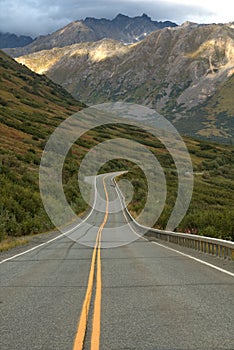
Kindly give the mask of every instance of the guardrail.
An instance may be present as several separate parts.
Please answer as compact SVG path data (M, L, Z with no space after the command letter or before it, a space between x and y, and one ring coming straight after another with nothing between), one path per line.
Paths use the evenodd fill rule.
M137 229L139 233L143 233L145 236L159 239L168 242L174 243L184 247L190 248L198 251L204 253L230 260L234 259L234 242L197 235L160 230L147 227L140 224L134 219L128 210L125 204L125 199L114 178L114 180L117 190L122 198L124 210L131 224Z

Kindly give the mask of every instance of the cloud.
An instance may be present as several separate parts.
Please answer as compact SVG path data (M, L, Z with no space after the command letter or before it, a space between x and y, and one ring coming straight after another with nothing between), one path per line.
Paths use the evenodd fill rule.
M25 34L35 36L46 34L62 27L74 20L81 19L86 17L109 18L115 17L119 12L131 16L141 15L142 13L146 13L156 20L170 20L181 23L187 20L196 20L202 22L214 15L214 1L212 8L202 6L201 0L198 0L199 5L196 5L195 0L188 5L188 1L182 0L103 0L55 0L51 2L50 0L1 0L0 7L0 30L6 32L6 31L21 34Z

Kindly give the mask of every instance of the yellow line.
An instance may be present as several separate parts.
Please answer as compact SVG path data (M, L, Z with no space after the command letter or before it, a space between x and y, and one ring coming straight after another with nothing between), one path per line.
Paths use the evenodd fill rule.
M98 245L97 262L97 271L96 288L96 292L94 304L94 309L93 322L92 329L91 346L91 350L99 350L100 342L100 336L101 314L101 298L102 290L101 269L101 233L106 223L108 216L108 205L109 201L108 194L106 187L105 181L106 175L103 179L103 185L105 193L106 199L106 211L105 215L104 220L100 228L100 236Z
M100 332L101 310L101 255L100 251L101 243L101 233L106 223L108 216L108 204L109 200L105 182L106 175L103 179L103 184L106 197L106 209L105 216L103 222L100 227L97 234L95 245L92 256L91 265L89 275L88 284L78 326L78 328L74 343L73 350L83 350L85 336L87 325L91 299L93 287L95 267L96 257L97 255L97 271L96 292L94 304L94 308L93 325L91 343L91 350L98 350L100 343Z
M94 307L93 324L91 342L91 350L99 350L100 342L100 333L101 313L101 266L100 251L100 247L98 250L97 271L97 281L95 298Z
M84 302L83 305L81 313L77 332L73 348L73 350L82 350L84 341L87 324L91 298L93 286L94 274L94 270L96 258L96 252L97 248L95 245L93 252L90 271L89 276L88 284Z

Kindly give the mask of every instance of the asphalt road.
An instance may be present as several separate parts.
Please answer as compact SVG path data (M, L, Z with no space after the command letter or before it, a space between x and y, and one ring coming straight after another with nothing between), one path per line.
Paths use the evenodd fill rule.
M1 316L1 325L0 344L1 350L76 350L80 349L127 350L234 350L234 305L234 277L202 264L167 248L139 237L126 223L126 219L121 209L121 204L110 176L96 178L99 195L93 211L85 222L67 236L62 236L33 250L1 263L1 294L0 298Z

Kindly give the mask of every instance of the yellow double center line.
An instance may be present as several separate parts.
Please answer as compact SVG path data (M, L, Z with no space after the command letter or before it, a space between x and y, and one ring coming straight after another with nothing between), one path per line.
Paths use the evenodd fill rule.
M87 289L78 325L77 333L75 339L74 343L73 350L82 350L84 345L84 341L87 327L89 311L93 288L94 283L95 267L96 260L97 260L96 271L96 290L94 304L94 310L92 327L91 346L91 350L99 350L100 342L100 334L101 312L101 291L102 287L101 274L101 234L104 227L107 221L108 215L108 208L109 200L105 182L106 175L102 180L106 198L106 207L104 219L98 231L95 244L93 251Z

